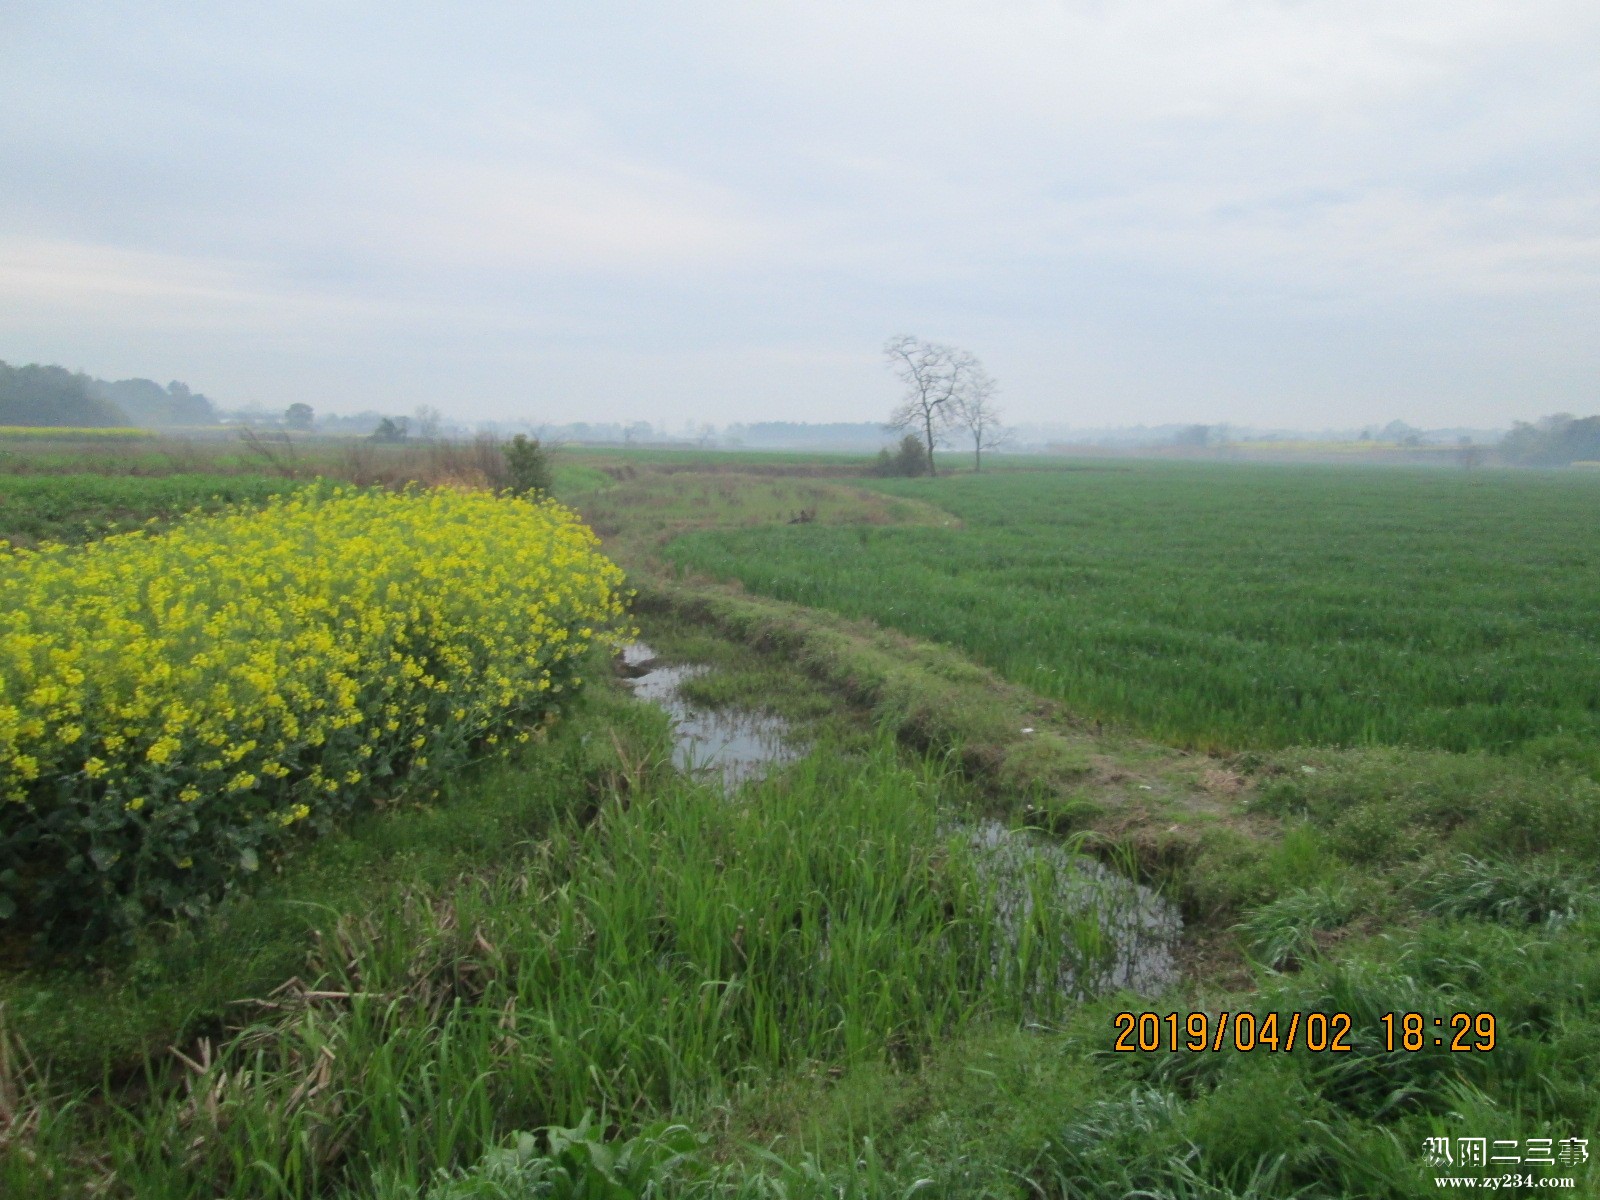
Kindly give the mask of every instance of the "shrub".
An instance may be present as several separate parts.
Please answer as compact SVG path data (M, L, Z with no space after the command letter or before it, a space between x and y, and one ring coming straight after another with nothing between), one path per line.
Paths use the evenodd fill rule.
M503 452L510 479L510 487L514 494L541 497L549 494L553 485L553 473L548 451L542 447L539 439L516 434L504 448Z
M165 536L128 533L85 546L7 552L0 560L0 914L31 926L128 926L150 913L191 912L306 828L324 831L349 809L460 767L474 747L513 720L538 720L578 680L578 661L592 641L607 641L622 616L621 571L598 553L595 535L559 506L457 491L366 493L312 488L253 511L187 519Z
M928 456L922 441L915 434L906 434L893 454L886 448L881 450L873 468L875 474L882 476L918 477L927 474L929 470Z
M405 442L409 436L409 420L404 417L394 418L384 417L369 437L370 441L382 443L396 443Z

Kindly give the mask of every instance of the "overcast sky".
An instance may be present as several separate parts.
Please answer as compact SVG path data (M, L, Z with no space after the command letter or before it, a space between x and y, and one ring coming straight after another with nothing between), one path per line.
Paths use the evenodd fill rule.
M57 362L104 377L181 378L225 404L406 411L427 402L456 417L655 421L880 420L896 397L879 348L899 331L970 347L999 379L1010 418L1089 426L1200 420L1322 428L1401 418L1416 424L1496 426L1554 411L1600 411L1600 5L1593 0L1176 0L608 3L72 4L6 0L0 22L0 359Z

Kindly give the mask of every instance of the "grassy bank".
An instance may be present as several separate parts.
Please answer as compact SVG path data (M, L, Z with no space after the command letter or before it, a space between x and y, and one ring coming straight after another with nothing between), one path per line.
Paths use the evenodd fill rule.
M1190 892L1203 937L1233 938L1238 950L1197 964L1180 992L1029 1012L1019 980L986 974L984 892L942 830L950 811L1030 812L938 765L961 756L904 761L865 728L941 742L940 713L965 714L965 745L1011 727L1004 703L1026 695L943 651L886 634L878 661L825 616L701 610L646 618L658 645L719 666L699 685L701 702L769 700L806 729L855 730L736 803L668 776L660 715L609 690L596 691L527 758L484 768L436 805L376 815L204 926L150 939L117 977L38 975L8 989L10 1023L54 1078L10 1077L27 1104L28 1155L7 1155L6 1195L51 1195L102 1183L112 1194L469 1196L590 1195L900 1195L924 1178L942 1195L1225 1196L1434 1195L1419 1153L1425 1136L1582 1137L1598 1114L1588 1082L1600 1063L1600 1034L1589 1001L1600 981L1586 843L1549 850L1550 833L1594 826L1593 784L1569 776L1564 799L1508 760L1344 755L1245 764L1236 809L1201 823L1172 886ZM1116 1053L1114 1013L1119 1010L1350 1013L1351 1053ZM1383 1013L1495 1013L1494 1052L1386 1049ZM1138 763L1103 744L1088 769L1016 778L1038 801L1052 778L1092 797L1106 762ZM558 1190L562 1178L597 1187L606 1174L633 1182L614 1194ZM1146 757L1156 783L1197 761ZM848 674L858 716L827 702ZM587 1110L594 1121L575 1141L547 1131L579 1124ZM113 1062L66 1048L120 1046ZM112 1091L92 1082L111 1063ZM1156 803L1133 782L1129 802Z

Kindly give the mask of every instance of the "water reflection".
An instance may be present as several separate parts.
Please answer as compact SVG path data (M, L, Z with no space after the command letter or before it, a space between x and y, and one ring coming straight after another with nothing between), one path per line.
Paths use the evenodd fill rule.
M727 708L712 710L692 704L681 695L682 684L710 670L703 664L656 665L654 649L637 641L623 650L623 663L634 673L626 681L638 698L654 703L667 712L674 722L674 764L682 771L719 778L724 790L731 791L746 780L762 778L770 766L795 760L802 752L789 741L790 726L782 719L755 711Z
M971 852L973 863L992 891L995 917L1002 931L1004 952L1014 951L1039 899L1063 918L1051 923L1074 948L1059 985L1072 994L1085 997L1121 988L1148 995L1159 993L1178 979L1175 951L1183 923L1179 911L1161 896L1090 857L1075 853L1026 830L1013 830L991 820L954 825L947 831Z

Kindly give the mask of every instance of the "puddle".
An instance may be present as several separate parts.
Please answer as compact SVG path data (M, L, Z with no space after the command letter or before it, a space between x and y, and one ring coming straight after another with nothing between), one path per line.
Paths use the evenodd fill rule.
M1024 922L1031 916L1036 896L1049 896L1051 908L1061 915L1059 935L1075 944L1059 985L1073 996L1082 998L1121 988L1152 996L1178 980L1175 952L1183 922L1177 909L1157 894L1087 856L1072 853L1025 830L1011 830L992 820L952 827L950 833L965 836L977 868L994 890L996 920L1005 934L1005 950L1015 951Z
M662 707L674 722L674 765L684 772L719 778L724 791L734 791L743 781L762 778L770 766L798 759L802 751L789 742L790 726L780 718L748 710L708 709L691 704L681 695L682 684L710 670L702 664L655 665L655 651L643 642L636 642L624 648L622 655L624 666L638 673L625 681L637 697Z

